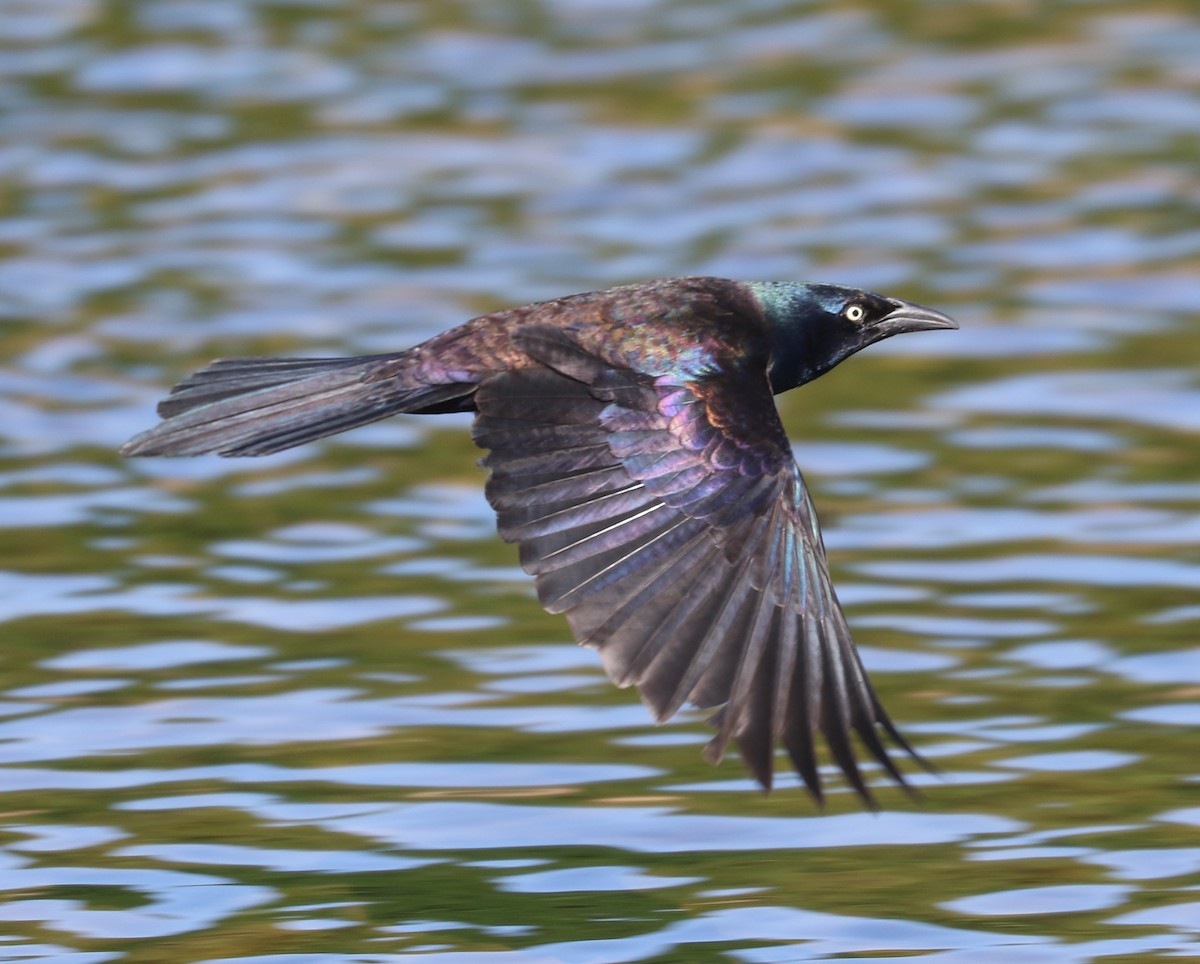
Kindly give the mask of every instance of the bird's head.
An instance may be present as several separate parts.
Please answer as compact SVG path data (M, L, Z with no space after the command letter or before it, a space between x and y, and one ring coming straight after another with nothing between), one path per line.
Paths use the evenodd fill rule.
M862 290L837 285L784 282L758 282L750 285L775 333L775 341L770 368L771 385L776 393L801 385L828 371L850 355L874 343L897 334L925 330L958 328L957 323L943 313L920 305Z

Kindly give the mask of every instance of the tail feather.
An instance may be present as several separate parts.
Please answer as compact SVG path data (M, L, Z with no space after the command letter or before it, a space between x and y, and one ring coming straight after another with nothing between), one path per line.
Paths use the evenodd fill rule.
M157 405L160 417L168 418L207 403L290 382L309 376L352 369L362 374L371 361L385 362L395 360L394 354L351 358L273 358L239 357L219 359L187 377L171 389L170 394Z
M179 456L211 453L232 456L269 454L403 412L451 409L471 395L475 385L464 383L433 385L406 382L396 363L397 354L335 359L283 358L236 358L219 360L183 380L157 408L164 421L130 440L121 450L122 456Z

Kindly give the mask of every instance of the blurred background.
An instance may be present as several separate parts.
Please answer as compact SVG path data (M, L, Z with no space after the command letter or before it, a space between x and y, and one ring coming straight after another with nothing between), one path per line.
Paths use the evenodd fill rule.
M0 960L325 964L329 962L918 961L1045 962L1200 960L1200 329L1200 20L1192 3L713 0L3 0L0 20ZM699 755L708 733L698 713L655 728L633 692L614 690L559 617L542 614L512 549L498 541L464 418L398 419L270 459L120 462L116 446L154 421L153 404L177 378L215 357L236 354L342 354L397 350L487 309L675 273L838 281L928 303L955 315L963 328L879 345L780 403L826 527L836 581L882 698L909 737L943 768L916 802L881 784L878 816L840 791L819 811L789 777L764 798L733 758L714 770Z

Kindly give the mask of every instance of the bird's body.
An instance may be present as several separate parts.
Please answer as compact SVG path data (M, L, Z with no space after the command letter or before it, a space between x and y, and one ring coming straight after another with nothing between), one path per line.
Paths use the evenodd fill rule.
M228 359L214 363L178 385L158 408L165 421L124 446L125 455L264 455L398 413L477 412L473 438L488 451L488 492L503 538L520 544L522 565L535 576L544 607L566 614L578 641L599 648L608 674L620 685L635 684L660 720L687 702L719 710L711 755L718 758L733 737L759 782L770 788L775 743L781 739L806 785L820 796L813 735L824 732L836 762L862 796L868 796L848 739L852 730L895 779L902 780L878 737L878 726L907 748L870 689L832 587L817 522L771 396L811 380L863 346L900 332L956 326L944 315L916 305L841 286L682 277L560 298L480 316L404 352L344 359Z

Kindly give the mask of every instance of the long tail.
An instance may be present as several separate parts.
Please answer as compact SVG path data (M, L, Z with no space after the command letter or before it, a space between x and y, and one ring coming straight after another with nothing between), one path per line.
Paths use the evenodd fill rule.
M469 407L475 385L466 383L427 385L409 380L399 354L346 358L233 358L218 360L179 383L157 408L164 421L130 440L120 449L123 456L177 456L216 453L225 456L265 455L366 424L400 412L461 410Z

